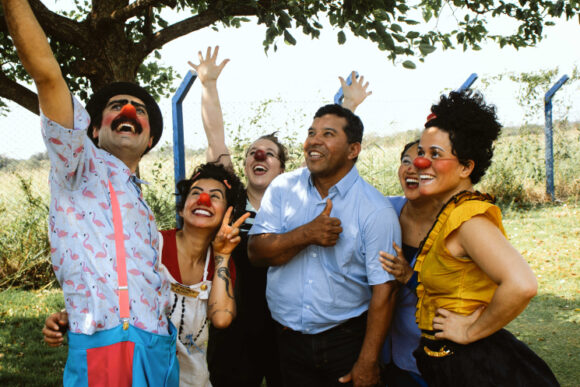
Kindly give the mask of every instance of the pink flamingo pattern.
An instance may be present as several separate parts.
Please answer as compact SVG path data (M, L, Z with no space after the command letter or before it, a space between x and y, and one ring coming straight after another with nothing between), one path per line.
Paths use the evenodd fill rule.
M151 210L145 202L138 186L138 181L124 163L109 153L96 147L86 134L90 119L79 101L73 98L74 112L74 129L66 129L41 114L41 128L51 162L50 181L51 195L49 221L52 263L56 276L62 286L72 332L91 334L99 330L114 328L120 324L117 289L116 254L108 180L112 183L119 200L124 230L123 238L126 252L126 267L129 278L130 311L133 325L150 332L167 333L166 311L169 307L169 283L163 274L155 270L158 259L159 242L157 227Z

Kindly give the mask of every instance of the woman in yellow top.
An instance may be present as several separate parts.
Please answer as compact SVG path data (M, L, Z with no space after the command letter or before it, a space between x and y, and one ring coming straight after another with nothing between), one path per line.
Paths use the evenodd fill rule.
M421 343L414 353L420 372L430 386L550 386L559 384L548 366L524 344L503 328L524 310L537 291L537 282L534 274L524 259L507 240L501 221L501 212L493 203L493 197L475 191L473 187L481 178L491 163L493 144L501 129L493 106L486 105L480 93L452 92L447 96L442 96L438 104L433 106L420 140L418 156L413 163L419 170L419 193L445 204L420 249L415 269L418 273L417 302L417 323L422 332Z

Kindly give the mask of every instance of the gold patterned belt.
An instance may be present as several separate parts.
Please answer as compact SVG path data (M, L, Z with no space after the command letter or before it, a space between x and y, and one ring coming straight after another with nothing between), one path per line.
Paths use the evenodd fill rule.
M448 356L453 355L454 352L452 350L448 349L446 345L442 345L440 349L436 351L432 350L426 346L423 347L424 352L429 356L439 358ZM440 341L440 339L436 337L435 336L434 334L423 331L422 330L421 335L421 336L429 340L434 341Z
M177 294L187 297L191 297L196 298L199 294L199 292L188 287L175 283L171 283L171 291Z

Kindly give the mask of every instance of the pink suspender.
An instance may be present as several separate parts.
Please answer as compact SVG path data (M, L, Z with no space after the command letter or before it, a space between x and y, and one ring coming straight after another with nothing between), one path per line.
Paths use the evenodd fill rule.
M129 326L130 311L129 304L129 298L127 278L126 267L126 253L124 245L124 237L122 219L119 203L116 193L109 179L108 183L111 199L111 203L113 216L113 220L117 261L118 289L119 303L119 308L120 316L123 321L123 329L127 330Z

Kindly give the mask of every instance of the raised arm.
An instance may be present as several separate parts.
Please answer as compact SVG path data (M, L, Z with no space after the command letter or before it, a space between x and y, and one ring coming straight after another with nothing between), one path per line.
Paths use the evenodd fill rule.
M442 331L435 336L448 339L461 344L467 344L489 336L505 326L522 312L537 292L537 283L534 273L524 259L490 220L482 216L477 216L464 223L459 229L457 233L448 238L447 245L450 251L456 256L469 256L498 286L490 303L485 309L481 308L468 316L462 316L443 309L438 309L437 314L433 321L433 328ZM459 246L459 254L453 250L453 246Z
M33 13L27 0L1 0L8 28L20 59L25 69L34 81L37 89L40 107L42 111L48 118L65 127L69 128L73 127L73 108L69 90L63 77L58 63L53 54L45 34Z
M351 85L347 85L345 79L341 77L339 77L344 96L342 106L347 109L354 113L356 109L368 96L372 94L372 91L367 91L369 84L368 82L364 83L364 76L360 76L357 80L354 70L351 75L352 83Z
M332 206L331 200L327 198L327 203L324 209L320 215L310 222L286 233L274 234L276 233L270 233L251 235L248 244L248 256L251 263L256 266L277 266L282 265L288 262L301 251L308 246L312 244L323 246L334 246L337 242L342 229L339 218L330 217Z
M225 143L225 138L223 116L217 88L217 80L223 69L230 59L225 59L218 66L217 61L217 57L219 50L219 46L216 46L212 54L212 48L208 46L205 59L201 52L198 52L199 64L195 64L189 61L190 66L195 69L202 85L202 97L201 112L204 129L208 142L208 148L206 154L206 162L216 162L231 170L233 166L229 150Z

